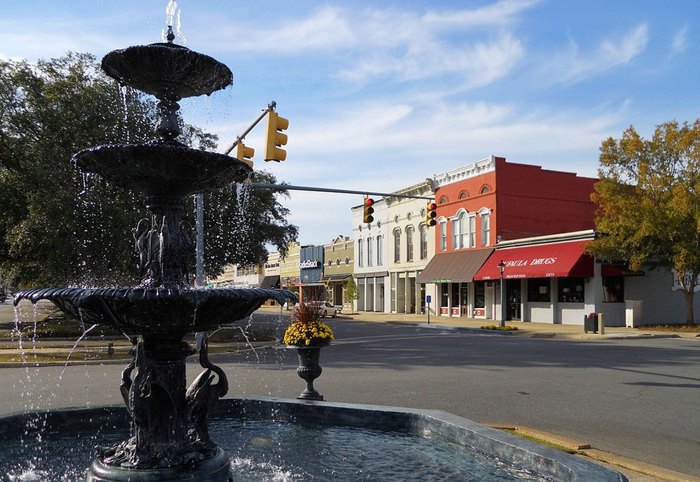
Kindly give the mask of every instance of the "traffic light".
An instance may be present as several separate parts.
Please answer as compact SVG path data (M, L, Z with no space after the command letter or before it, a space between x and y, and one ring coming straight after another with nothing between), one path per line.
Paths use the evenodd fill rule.
M282 131L287 129L289 125L288 119L281 117L274 111L270 111L268 114L268 120L266 136L265 154L264 159L266 161L284 161L286 158L286 151L280 147L287 144L288 136L280 131Z
M245 163L252 168L253 164L252 158L254 155L256 149L249 147L244 144L240 139L236 147L236 158L241 161Z
M436 225L436 219L435 219L437 215L436 211L437 207L437 204L433 202L428 202L426 209L426 216L425 220L428 227Z
M374 205L374 200L368 197L364 199L363 210L363 221L368 224L373 222L374 219L372 215L374 212L373 203Z

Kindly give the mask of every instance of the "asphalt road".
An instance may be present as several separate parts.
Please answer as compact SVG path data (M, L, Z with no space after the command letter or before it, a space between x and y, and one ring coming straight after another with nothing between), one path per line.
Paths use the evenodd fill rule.
M700 340L687 338L632 340L579 341L474 334L401 325L350 322L331 320L338 341L322 351L321 363L325 371L314 385L330 401L440 409L481 422L523 425L589 443L594 447L699 477L700 419L697 414L700 384ZM122 363L97 366L85 366L1 369L5 392L0 399L0 412L7 413L28 409L120 403L118 387ZM268 396L293 398L304 388L304 382L296 376L296 351L288 349L261 349L240 354L212 356L228 373L231 387L230 396ZM270 323L274 316L256 314L254 321ZM199 370L192 362L190 380Z

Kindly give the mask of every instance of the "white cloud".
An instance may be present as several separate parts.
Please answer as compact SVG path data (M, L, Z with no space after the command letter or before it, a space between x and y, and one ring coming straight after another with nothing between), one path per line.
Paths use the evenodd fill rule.
M687 36L689 28L687 24L675 33L672 42L672 53L675 54L680 53L686 50L687 46Z
M425 24L446 27L452 26L459 27L494 26L507 24L515 21L518 15L540 2L540 0L502 0L493 4L471 10L465 10L441 12L430 11L425 17Z
M463 79L464 87L474 87L486 85L505 76L522 57L523 53L521 42L508 33L502 33L494 39L468 44L464 43L453 46L431 39L406 46L401 52L381 50L375 52L370 58L362 59L351 68L340 71L340 77L345 80L360 84L383 78L397 79L402 81L439 77L445 75L456 75Z
M540 80L544 85L567 84L578 82L598 75L617 66L628 63L644 51L648 42L648 28L646 22L638 25L617 41L606 40L601 43L596 51L585 53L581 53L576 43L570 42L567 51L552 55L550 61L544 63L540 73Z

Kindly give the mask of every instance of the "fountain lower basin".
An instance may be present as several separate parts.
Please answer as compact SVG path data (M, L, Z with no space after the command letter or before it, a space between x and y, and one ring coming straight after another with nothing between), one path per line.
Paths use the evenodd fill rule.
M259 398L239 399L221 399L211 414L211 431L218 444L229 452L235 481L280 480L500 480L619 482L628 480L618 473L574 456L518 438L442 411L409 409L379 406ZM5 442L0 458L0 470L18 480L67 480L79 480L92 456L90 447L96 443L110 443L125 435L118 432L128 418L124 408L104 407L89 409L72 409L31 414L19 414L0 418L0 432ZM68 445L60 439L66 437L71 441ZM42 443L36 442L40 432ZM43 444L46 450L37 450Z

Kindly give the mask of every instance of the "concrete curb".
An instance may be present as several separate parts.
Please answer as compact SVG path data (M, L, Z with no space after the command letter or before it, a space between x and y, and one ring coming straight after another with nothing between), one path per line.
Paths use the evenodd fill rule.
M594 448L589 443L570 439L524 426L515 426L491 423L485 425L501 430L508 430L546 442L560 446L575 452L580 456L586 457L596 461L632 471L640 474L671 482L700 482L700 478L657 466L641 461L622 456Z

